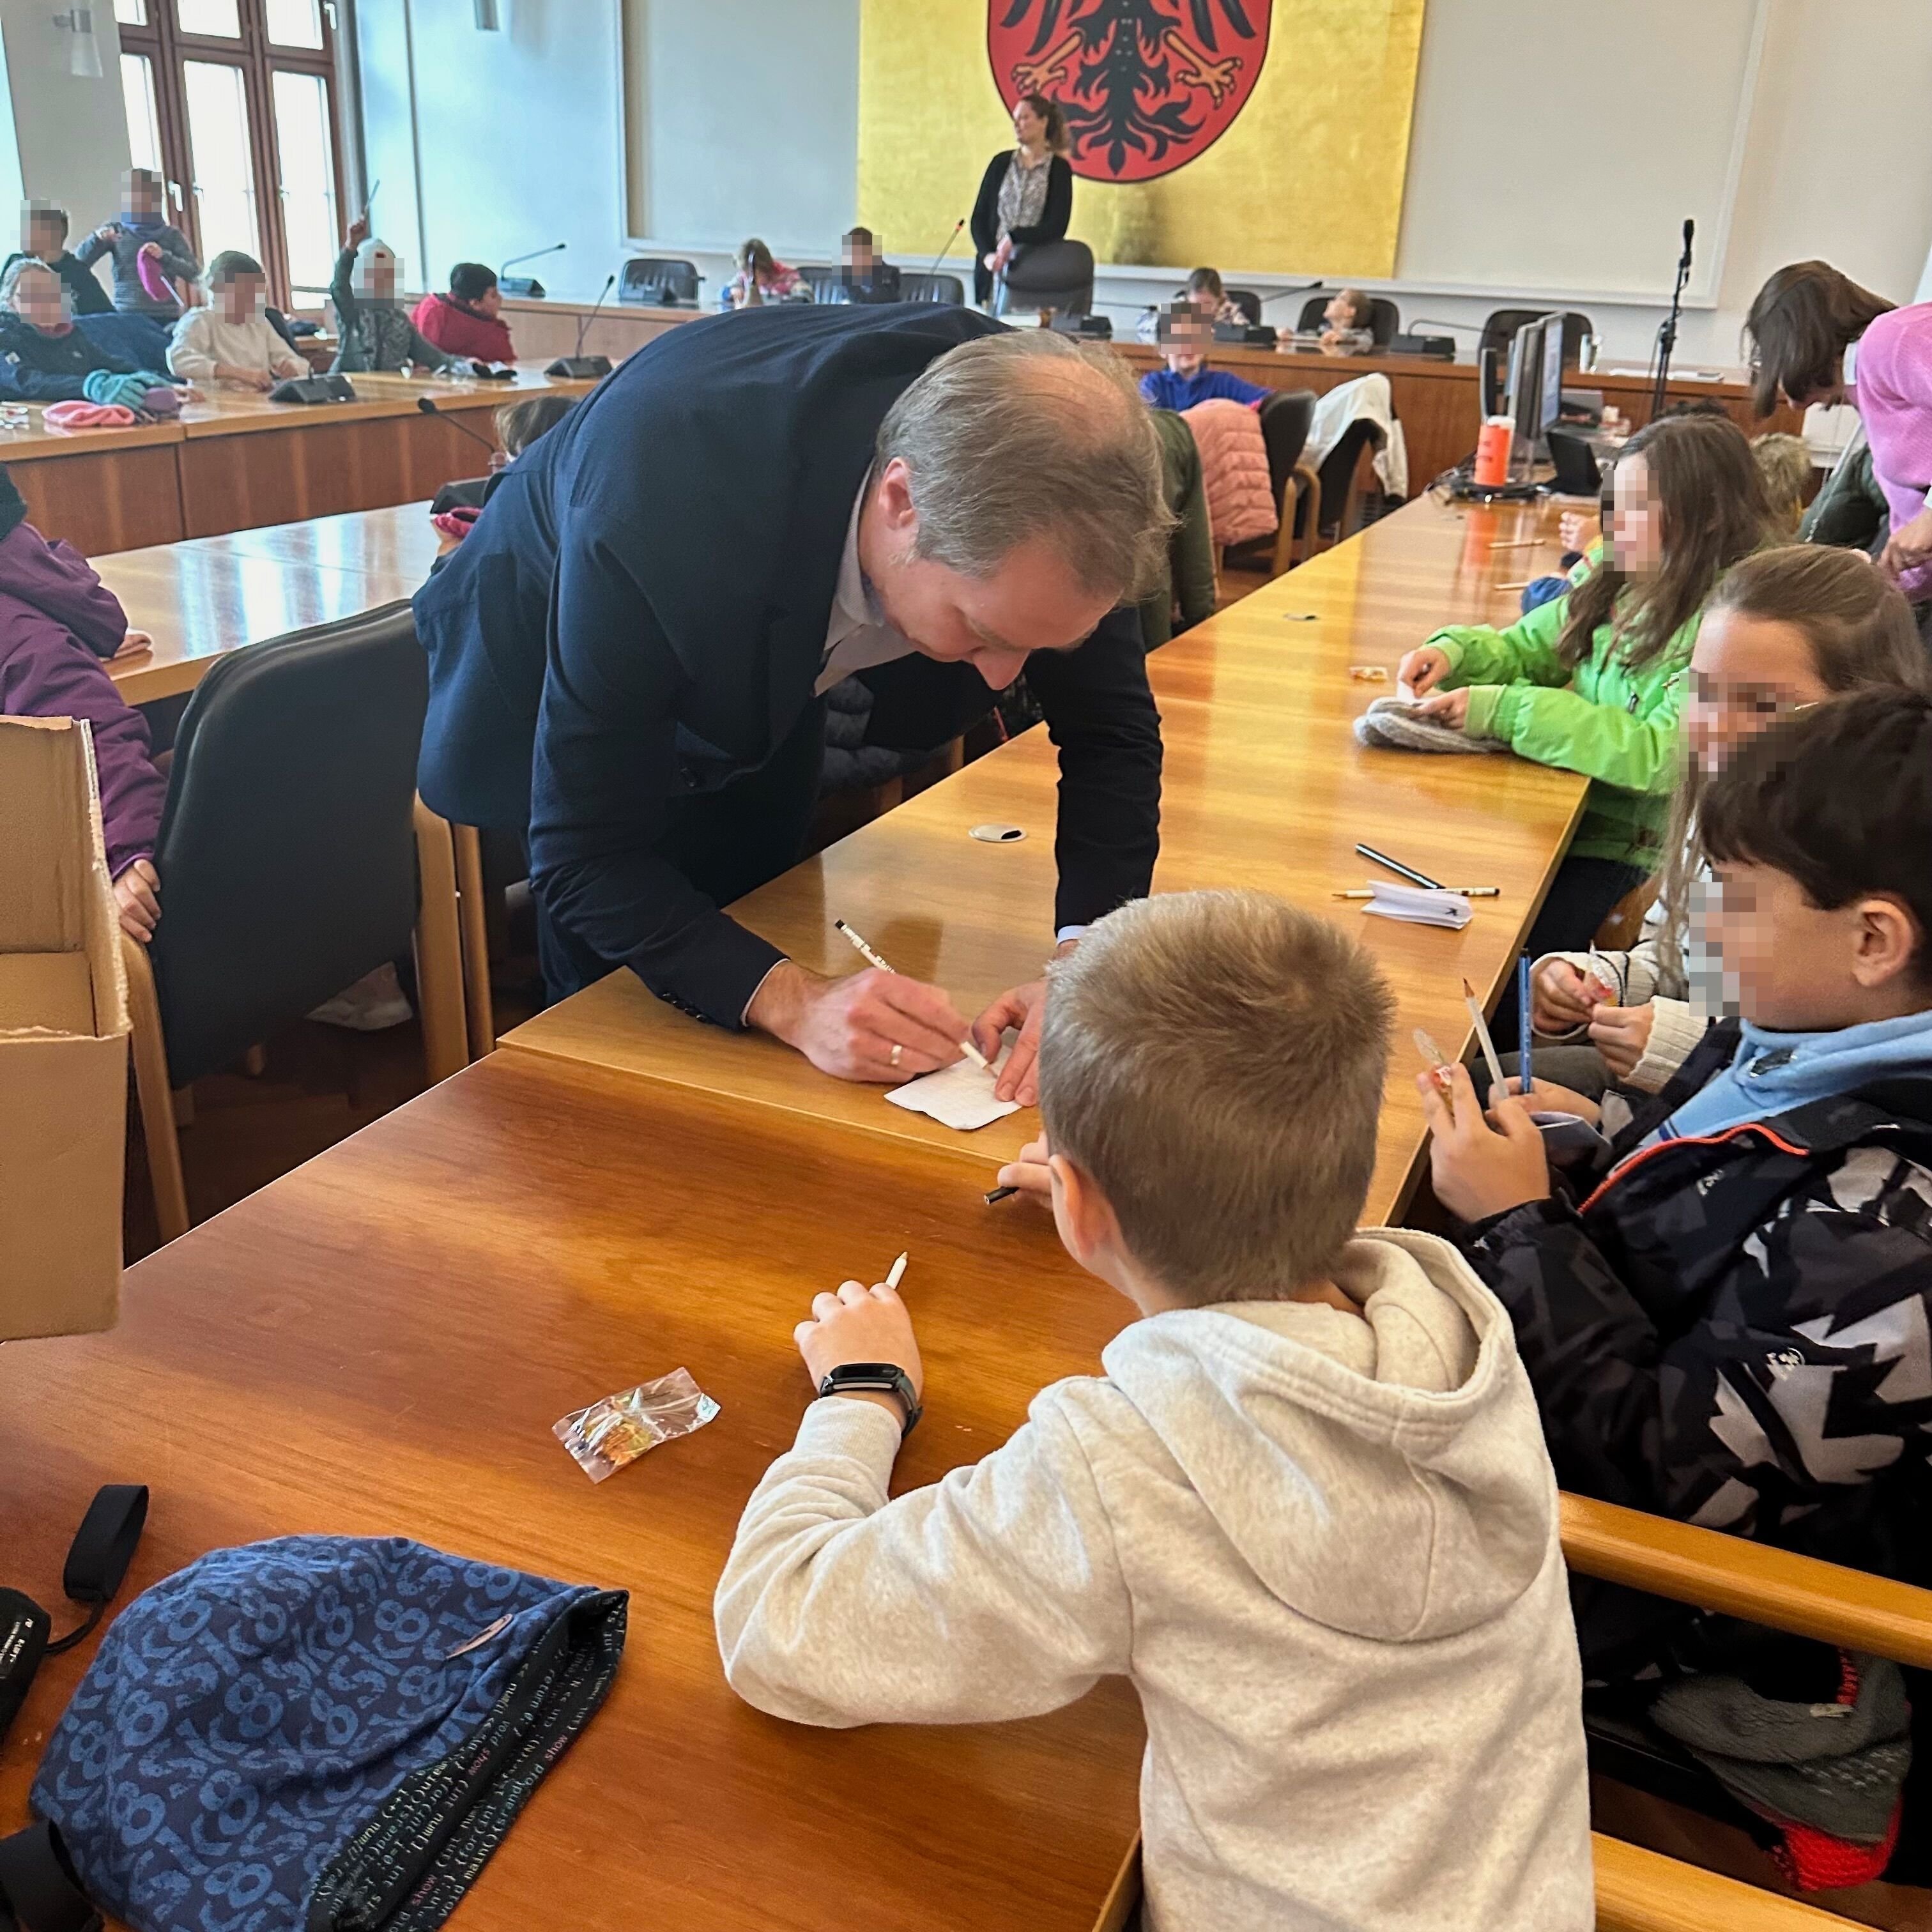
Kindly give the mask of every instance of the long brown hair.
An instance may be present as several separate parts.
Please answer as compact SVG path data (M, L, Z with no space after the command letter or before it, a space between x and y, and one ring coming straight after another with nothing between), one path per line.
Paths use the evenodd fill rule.
M1031 92L1022 96L1016 105L1025 104L1045 123L1046 146L1050 154L1064 155L1069 151L1070 138L1064 113L1060 104L1043 93Z
M1774 272L1762 286L1748 311L1744 330L1756 412L1761 418L1772 414L1780 394L1797 407L1838 387L1845 348L1860 338L1871 322L1895 304L1861 286L1825 262L1814 260L1789 265Z
M1922 692L1932 688L1932 663L1906 597L1860 553L1823 545L1787 544L1766 550L1742 562L1724 578L1706 608L1789 626L1804 637L1819 681L1834 694L1874 687ZM1696 830L1708 779L1690 754L1686 738L1681 779L1676 791L1660 897L1667 911L1666 938L1682 948L1692 880L1702 868L1705 857Z
M1764 543L1769 532L1769 514L1760 476L1744 434L1729 418L1700 414L1664 418L1640 429L1626 444L1620 460L1641 454L1660 520L1661 564L1654 577L1634 579L1616 566L1613 550L1568 598L1568 616L1556 648L1561 662L1572 668L1591 655L1597 630L1607 622L1613 626L1612 649L1627 667L1638 668L1660 656L1702 606L1723 572Z

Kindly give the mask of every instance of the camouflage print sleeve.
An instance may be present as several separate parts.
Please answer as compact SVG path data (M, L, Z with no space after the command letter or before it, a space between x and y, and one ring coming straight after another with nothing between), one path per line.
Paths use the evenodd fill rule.
M1862 1147L1837 1156L1784 1199L1775 1215L1724 1254L1674 1257L1700 1285L1669 1337L1662 1335L1570 1209L1550 1202L1520 1208L1480 1230L1472 1259L1510 1311L1562 1486L1840 1560L1889 1568L1888 1507L1872 1491L1923 1475L1932 1429L1932 1174L1886 1149Z

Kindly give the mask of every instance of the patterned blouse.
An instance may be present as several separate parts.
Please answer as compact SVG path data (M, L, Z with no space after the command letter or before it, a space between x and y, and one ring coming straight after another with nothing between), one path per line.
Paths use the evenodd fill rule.
M1015 150L998 196L998 240L1005 242L1014 228L1036 226L1043 216L1048 188L1052 154L1046 152L1036 166L1028 167L1020 150Z

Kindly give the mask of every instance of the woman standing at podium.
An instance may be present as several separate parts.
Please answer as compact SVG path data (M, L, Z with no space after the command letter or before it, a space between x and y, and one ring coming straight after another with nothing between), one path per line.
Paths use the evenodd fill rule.
M1064 113L1057 103L1037 93L1023 96L1012 110L1017 147L995 155L985 171L969 224L975 248L974 298L983 308L992 304L996 283L1004 295L1004 274L1016 247L1063 240L1070 220L1072 176L1066 155L1069 142Z

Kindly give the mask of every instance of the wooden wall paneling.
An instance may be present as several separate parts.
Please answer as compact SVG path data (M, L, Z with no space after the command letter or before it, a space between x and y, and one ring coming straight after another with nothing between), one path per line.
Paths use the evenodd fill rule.
M49 538L63 538L86 556L177 541L186 533L176 463L178 441L170 442L34 460L14 456L8 463L8 472L27 505L28 520Z

